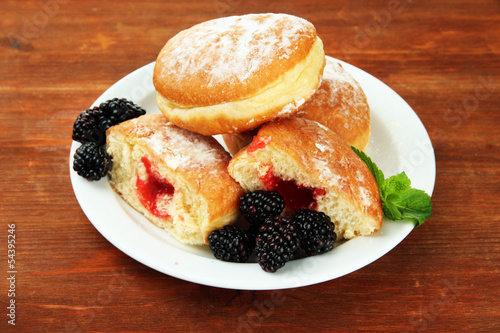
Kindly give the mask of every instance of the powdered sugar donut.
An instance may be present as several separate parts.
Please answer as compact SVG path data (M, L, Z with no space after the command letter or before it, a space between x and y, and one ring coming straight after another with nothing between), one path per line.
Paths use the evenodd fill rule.
M376 181L366 165L339 135L317 122L302 118L293 117L276 120L262 126L254 138L252 143L236 154L231 161L228 168L230 174L246 191L267 190L276 190L284 197L287 210L294 211L301 209L311 209L321 211L328 215L335 224L335 231L338 237L348 239L361 235L373 234L381 228L383 215L381 201Z
M153 75L153 80L157 93L157 104L164 115L173 123L181 127L206 135L240 132L257 127L261 124L277 117L285 117L293 114L309 99L319 86L325 61L323 45L314 27L310 22L294 16L282 14L251 14L216 19L201 23L179 33L168 41L158 56Z
M112 157L113 165L110 175L110 185L129 204L156 225L167 230L180 241L187 244L205 244L211 231L234 222L238 216L239 199L243 192L241 188L228 174L227 168L230 157L223 147L212 137L207 137L178 127L168 122L162 114L150 114L133 119L112 127L107 132L107 151Z

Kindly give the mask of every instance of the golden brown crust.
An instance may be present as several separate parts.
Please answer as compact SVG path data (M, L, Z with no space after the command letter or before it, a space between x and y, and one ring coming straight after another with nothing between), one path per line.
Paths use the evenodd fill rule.
M183 190L185 195L196 199L194 203L207 208L200 218L197 235L184 239L182 234L173 236L184 242L194 244L204 243L211 231L231 222L238 217L239 198L243 192L241 188L226 171L230 156L213 137L206 137L178 127L168 122L162 114L148 114L112 127L108 131L108 150L111 154L120 155L125 146L131 147L129 152L123 155L132 160L132 170L137 173L136 167L142 156L146 156L160 173L171 183L179 187L176 191ZM154 223L169 230L169 226L172 222L172 218L155 216L146 212L144 207L138 207L138 203L133 187L135 183L129 181L138 175L127 175L131 177L127 180L119 175L120 163L130 163L126 161L117 161L114 156L113 160L114 166L111 172L111 185L124 199ZM119 184L126 187L127 191L119 191L116 182L117 178L131 184ZM193 207L177 207L177 211L188 212L199 208ZM179 215L180 220L187 218Z
M326 191L326 197L318 200L318 209L322 210L333 218L336 213L331 208L339 202L345 203L343 210L350 213L344 215L349 216L350 222L340 221L336 226L339 237L351 238L357 235L368 234L375 232L381 228L383 214L378 187L374 178L364 162L358 157L339 135L317 122L297 117L275 120L261 127L253 142L235 155L228 166L229 172L246 190L266 189L263 182L253 179L261 176L263 170L250 170L273 165L273 170L281 169L281 176L285 179L294 179L298 184L308 187L321 189ZM351 226L353 218L357 214L364 222ZM266 142L262 147L254 147L254 142L260 142Z
M168 41L159 54L154 71L153 80L156 90L167 99L175 103L186 106L203 106L219 104L242 99L257 92L292 68L308 55L317 37L315 27L305 20L290 15L278 14L253 14L215 19L204 22L182 31Z
M345 140L348 145L364 150L368 144L370 137L370 110L366 96L360 84L343 68L341 64L327 57L321 85L311 99L307 101L302 110L297 113L297 116L316 121L324 125L337 133Z

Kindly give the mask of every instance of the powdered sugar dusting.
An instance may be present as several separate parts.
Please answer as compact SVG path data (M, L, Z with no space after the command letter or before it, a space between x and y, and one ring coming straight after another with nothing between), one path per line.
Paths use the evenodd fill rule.
M360 187L358 188L359 194L359 198L361 199L362 205L365 208L370 206L374 200L373 196L370 193L365 187Z
M195 74L203 73L205 84L209 86L229 81L235 81L244 82L247 78L264 69L277 53L284 59L288 58L295 50L294 46L299 38L305 34L310 26L310 22L294 16L281 14L253 14L241 16L234 16L208 21L181 32L170 40L166 45L170 45L169 52L159 57L164 69L161 75L169 80L181 82L187 80Z
M337 189L339 191L349 192L359 199L362 209L366 211L375 201L375 197L365 186L367 180L358 172L355 177L342 177L337 172L343 173L350 168L343 160L337 161L333 161L324 158L316 157L312 159L314 169L318 172L320 181L328 185L328 187ZM335 163L338 162L336 166L340 166L339 170L336 170Z
M342 179L339 175L335 175L330 169L328 161L318 158L313 158L312 162L313 162L314 167L319 173L319 179L323 182L334 188L340 188L341 186Z
M326 131L330 131L330 129L322 124L318 122L317 125L321 128Z
M353 119L355 120L361 118L360 112L366 110L366 105L365 96L359 84L341 65L341 64L327 57L323 75L324 86L319 88L319 92L327 87L331 89L330 98L321 99L321 101L331 107L337 107L338 112L342 113L348 119ZM346 121L344 125L346 129L350 129L350 123ZM351 110L361 110L358 112L354 112ZM341 102L340 97L343 97Z
M296 98L293 102L288 104L284 106L280 112L278 114L279 117L285 117L290 115L294 113L299 107L305 103L305 99L303 98Z
M320 150L321 152L325 152L328 148L329 147L323 144L321 144L317 142L315 144L316 148Z
M376 200L374 194L368 190L370 181L361 170L360 171L353 160L349 156L338 152L336 146L331 144L327 137L323 135L318 130L314 145L317 150L310 152L302 157L305 163L308 158L311 161L314 169L319 175L319 180L330 188L334 188L343 192L350 193L358 199L363 210L369 209ZM320 127L324 127L320 124L316 123Z
M326 62L323 74L323 78L329 80L336 80L345 82L353 86L358 86L359 84L341 65L341 64L335 61L330 58L326 58Z
M168 167L174 170L193 168L201 165L208 166L214 165L227 158L223 153L211 145L200 135L194 135L186 130L178 127L169 123L157 130L151 132L139 140L144 140L146 145L150 147L154 153L166 163Z

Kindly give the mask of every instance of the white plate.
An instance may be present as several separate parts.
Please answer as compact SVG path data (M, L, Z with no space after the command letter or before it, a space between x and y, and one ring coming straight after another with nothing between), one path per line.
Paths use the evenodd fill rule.
M76 197L85 214L99 232L115 246L134 259L156 270L181 279L201 284L223 288L257 290L292 288L314 284L334 279L355 271L371 263L384 255L398 244L412 231L414 224L410 221L395 222L384 219L382 230L373 236L355 238L335 247L333 251L319 256L299 259L289 262L276 273L266 273L255 263L228 263L214 259L207 246L186 246L173 239L167 232L156 227L137 212L129 207L110 187L106 179L91 183L77 175L72 169L73 155L79 143L73 141L70 157L70 175ZM358 68L340 61L346 70L351 73L364 89L371 107L372 135L370 143L366 151L379 166L387 177L405 170L412 182L412 186L432 195L435 179L435 158L431 142L423 125L409 105L398 95L382 82ZM152 82L153 62L131 73L116 83L97 99L94 105L116 97L126 97L145 108L148 113L159 113L155 100L155 92Z

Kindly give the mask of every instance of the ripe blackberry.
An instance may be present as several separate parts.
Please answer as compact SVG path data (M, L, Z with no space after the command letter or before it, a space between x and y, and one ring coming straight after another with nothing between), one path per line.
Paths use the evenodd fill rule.
M103 136L102 132L99 128L99 107L94 107L82 112L77 118L73 126L73 132L72 136L73 140L83 143L86 142L93 142L102 141Z
M232 225L227 225L220 229L212 231L208 238L209 244L209 248L216 258L223 261L236 262L246 262L252 253L252 247L247 234L242 228Z
M293 259L299 248L299 238L296 232L294 224L289 218L282 216L275 216L265 220L265 222L260 226L258 234L256 238L256 245L255 252L257 260L262 269L267 272L275 272L286 264L285 263Z
M91 142L85 142L76 151L74 155L73 169L81 176L90 181L97 181L106 175L111 166L111 157L107 154L104 146L98 146Z
M282 196L276 191L266 191L258 190L253 192L247 193L240 198L240 210L249 223L259 226L267 218L280 215L285 207L285 202Z
M334 224L329 217L325 213L306 209L301 210L298 210L292 220L297 228L297 232L300 236L300 246L306 253L309 256L325 253L333 249L335 240L338 237L334 231Z
M130 101L123 98L114 98L81 113L74 122L72 139L81 143L88 142L93 142L97 145L105 144L105 137L107 129L124 121L138 117L146 113L144 109Z
M109 127L119 124L124 121L138 117L145 114L146 112L143 108L128 100L124 98L115 98L99 104L99 110L100 124L105 132Z

